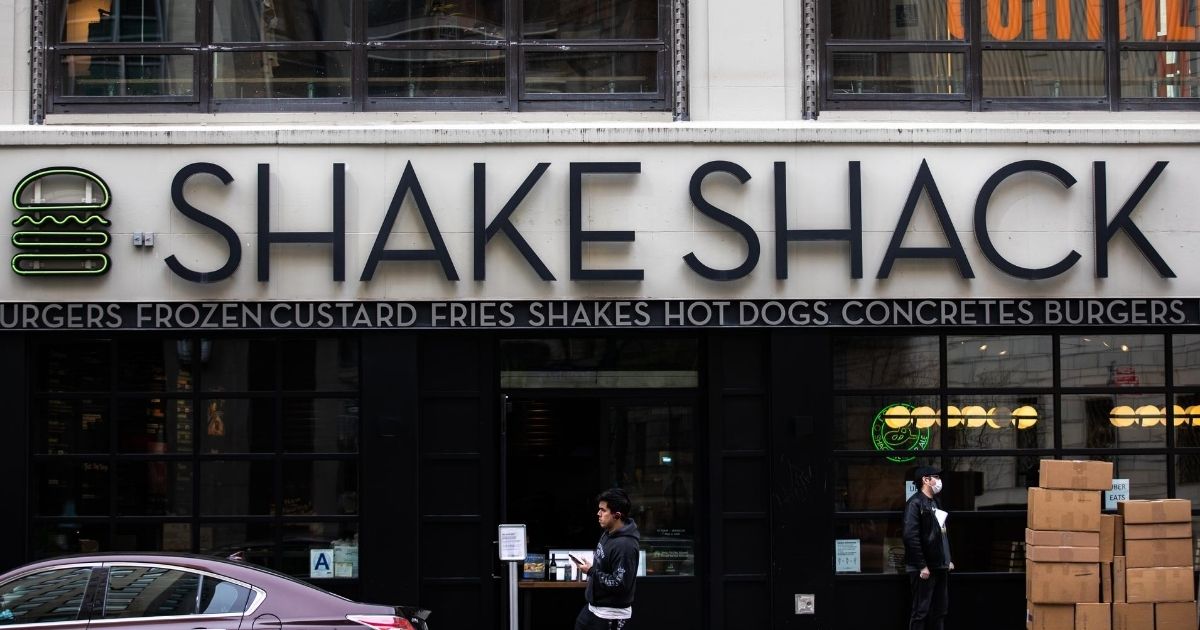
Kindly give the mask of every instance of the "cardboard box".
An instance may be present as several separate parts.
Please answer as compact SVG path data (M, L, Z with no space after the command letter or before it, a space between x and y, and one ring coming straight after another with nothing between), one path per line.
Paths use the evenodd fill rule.
M1116 516L1101 514L1101 526L1099 534L1100 541L1099 545L1101 562L1111 562L1115 551L1115 534Z
M1191 567L1153 567L1151 568L1128 568L1126 572L1126 598L1129 603L1158 602L1188 602L1196 600L1193 585L1193 572Z
M1111 630L1111 605L1106 603L1080 603L1075 606L1075 615L1074 630Z
M1114 555L1113 572L1113 603L1127 603L1126 575L1127 575L1126 558L1122 555ZM1153 611L1151 609L1151 616Z
M1127 568L1159 567L1186 567L1191 568L1193 564L1192 539L1175 539L1126 540L1126 560Z
M1027 598L1031 603L1045 604L1099 603L1100 593L1099 563L1056 563L1037 562L1026 560L1026 578Z
M1100 547L1100 532L1096 531L1079 532L1074 531L1037 530L1026 528L1025 533L1025 541L1027 545L1046 546L1091 547Z
M1101 602L1110 603L1114 601L1113 596L1113 563L1101 563Z
M1192 538L1192 525L1190 521L1185 523L1134 524L1124 527L1125 540L1130 540Z
M1152 523L1173 523L1192 522L1190 499L1161 499L1159 500L1135 500L1118 502L1118 511L1124 518L1125 525Z
M1089 490L1111 490L1112 484L1113 466L1111 462L1091 461L1041 459L1039 470L1039 487L1050 489Z
M1075 605L1060 605L1027 603L1027 621L1026 626L1027 630L1074 630L1074 623Z
M1113 603L1112 608L1112 630L1148 630L1154 626L1154 605L1147 603Z
M1028 488L1028 528L1036 530L1079 531L1100 532L1100 493L1093 491L1087 491Z
M1114 556L1121 555L1125 555L1125 549L1124 545L1125 541L1125 535L1126 527L1123 516L1117 515L1116 517L1114 547Z
M1154 605L1155 611L1155 630L1197 630L1197 608L1195 602L1180 602L1176 603L1159 603Z
M1064 562L1093 563L1100 562L1100 549L1096 547L1044 546L1037 546L1027 545L1025 556L1027 560L1042 562ZM1150 566L1167 566L1165 565L1146 565Z

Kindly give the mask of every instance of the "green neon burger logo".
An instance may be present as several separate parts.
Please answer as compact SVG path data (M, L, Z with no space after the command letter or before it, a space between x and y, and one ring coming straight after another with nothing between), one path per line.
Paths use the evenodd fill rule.
M906 452L926 450L930 444L932 432L930 428L915 428L916 423L911 423L900 428L892 428L886 423L887 412L891 409L899 407L911 412L914 406L906 403L898 403L886 406L878 411L873 420L871 427L871 439L875 450L883 452L896 451ZM885 458L889 461L897 463L906 463L914 460L916 456L908 455L898 455Z
M15 273L25 276L87 276L107 273L111 260L102 250L110 244L110 234L103 229L111 223L101 215L111 204L111 193L107 184L97 175L84 169L73 167L49 167L31 173L23 178L14 189L12 203L20 216L11 223L17 230L13 233L12 244L20 251L12 257L12 268ZM46 188L54 188L48 200Z

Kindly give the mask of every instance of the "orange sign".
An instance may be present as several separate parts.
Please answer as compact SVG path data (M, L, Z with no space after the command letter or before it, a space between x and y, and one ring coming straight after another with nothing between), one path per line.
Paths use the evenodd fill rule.
M1012 41L1021 37L1024 30L1028 28L1027 38L1035 41L1072 40L1073 20L1083 19L1083 35L1087 40L1096 41L1102 39L1103 9L1104 0L1032 0L1027 4L1031 14L1026 15L1024 9L1027 3L1022 0L983 0L986 32L992 40ZM1139 40L1193 42L1198 40L1198 26L1190 23L1200 11L1195 5L1198 0L1110 0L1118 3L1120 36L1123 41L1129 39L1130 7L1135 11L1136 25L1141 27ZM964 40L963 0L947 0L947 29L952 38ZM1050 4L1054 9L1053 33L1050 24Z

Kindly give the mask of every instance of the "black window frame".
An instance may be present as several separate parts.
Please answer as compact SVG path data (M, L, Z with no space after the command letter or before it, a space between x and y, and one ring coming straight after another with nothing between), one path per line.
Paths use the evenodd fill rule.
M40 0L46 4L48 46L45 67L48 73L46 101L48 114L129 113L323 112L478 111L555 111L670 112L673 106L674 90L672 54L673 0L657 0L658 34L654 39L628 39L526 40L522 33L523 0L503 0L505 38L496 40L440 40L374 41L367 39L367 0L352 0L352 41L344 42L229 43L213 41L212 0L195 0L196 37L191 42L119 43L63 43L61 29L68 0ZM213 95L213 57L214 53L288 51L347 51L351 56L350 94L338 98L215 99ZM489 50L505 52L505 95L500 97L371 97L368 93L367 61L370 51L422 51L445 50ZM656 93L591 94L587 93L525 94L525 55L527 51L584 52L656 52ZM124 54L164 55L171 54L191 55L193 62L192 96L63 96L62 58L73 55Z
M868 388L833 387L832 396L895 396L898 400L916 395L937 398L942 419L950 399L961 394L979 395L1017 393L1046 395L1052 398L1052 418L1039 417L1039 422L1050 421L1053 427L1050 444L1034 448L999 448L991 449L947 448L941 443L924 450L910 452L916 460L927 459L943 470L953 470L952 462L964 458L987 458L1088 459L1108 457L1162 456L1164 460L1165 491L1170 499L1178 496L1177 466L1179 456L1200 456L1200 447L1178 446L1171 415L1167 420L1164 443L1151 447L1080 447L1063 445L1062 397L1077 394L1099 394L1116 396L1157 395L1171 408L1181 395L1200 395L1200 385L1177 385L1174 380L1175 336L1191 334L1182 329L1132 327L1069 330L1039 328L1017 331L989 328L930 331L906 330L841 333L846 337L936 337L939 341L938 386L905 388L897 386ZM997 387L949 385L947 339L964 334L1001 337L1051 336L1052 383L1042 386ZM1114 386L1062 386L1062 338L1080 335L1162 335L1164 379L1162 384L1132 387ZM831 511L835 523L898 520L904 515L901 510L839 508L835 499ZM883 461L898 454L894 451L834 447L830 453L835 470L840 462ZM989 520L995 518L1026 518L1027 510L1023 508L1005 508L952 511L956 522ZM834 573L835 583L897 579L896 573ZM960 566L959 575L987 576L1020 575L1018 571L980 571ZM1193 505L1192 519L1200 518L1200 505ZM830 538L836 538L836 531L830 531Z
M121 526L189 525L189 553L205 553L200 528L207 525L240 524L267 526L272 533L268 541L244 541L239 550L246 551L259 542L271 543L268 559L273 567L283 567L287 527L313 523L344 524L358 531L364 519L361 507L350 513L287 514L280 508L273 513L232 515L207 512L202 508L203 464L213 462L264 463L273 469L272 502L279 507L284 502L283 472L288 464L336 462L353 468L361 497L362 486L361 442L363 434L361 338L336 334L176 334L146 335L118 333L106 335L69 334L30 340L25 363L31 378L27 395L33 409L40 400L92 400L106 407L109 441L106 451L46 453L37 445L38 431L30 431L28 449L32 466L98 463L106 465L107 512L72 516L39 514L38 499L40 492L36 476L30 479L29 548L34 558L42 558L37 549L38 527L81 526L104 531L111 542ZM133 389L121 383L122 342L147 343L186 342L193 357L200 357L206 340L263 341L272 344L270 362L274 370L267 389L221 390L206 387L201 360L190 362L192 381L189 389ZM285 448L283 414L288 400L355 399L361 411L355 421L360 442L354 451L290 451ZM258 399L273 406L275 413L271 433L272 448L259 452L205 452L200 436L207 419L198 411L204 401L217 399ZM183 400L191 404L192 447L165 453L121 452L118 435L121 402L160 399L164 406ZM181 463L191 466L191 499L185 514L125 514L120 510L118 465L150 462ZM345 340L356 347L357 364L354 388L289 389L284 382L285 344L310 340ZM37 354L50 345L82 343L101 345L109 380L103 388L62 391L43 388L39 382ZM355 595L360 587L361 576L328 578L296 577L335 592ZM30 424L40 419L32 414Z
M837 40L833 36L831 19L819 20L820 64L819 82L820 104L823 110L914 110L969 111L1200 111L1200 98L1137 98L1123 96L1121 92L1121 55L1127 52L1200 52L1200 39L1194 42L1138 41L1120 39L1119 0L1102 0L1103 38L1098 41L1041 42L1033 41L985 41L983 37L984 0L963 0L964 39L941 41L904 41L849 39ZM1104 75L1105 95L1101 97L1057 98L988 98L983 95L982 59L985 52L1005 50L1101 51L1105 54ZM831 82L833 55L839 52L867 52L955 53L964 55L963 95L912 94L833 94ZM819 0L820 16L832 17L832 0Z

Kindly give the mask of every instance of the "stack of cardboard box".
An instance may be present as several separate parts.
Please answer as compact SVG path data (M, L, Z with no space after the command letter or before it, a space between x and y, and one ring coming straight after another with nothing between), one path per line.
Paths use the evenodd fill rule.
M1115 555L1113 568L1114 594L1113 615L1113 630L1133 630L1143 628L1158 630L1197 630L1197 611L1193 586L1193 556L1191 503L1188 499L1122 501L1118 505L1120 530L1118 534L1123 542L1123 554Z
M1112 559L1114 526L1104 527L1101 512L1101 490L1112 489L1112 466L1110 462L1041 460L1038 488L1029 488L1026 539L1027 630L1111 630L1111 604L1103 600L1101 570L1104 558Z

